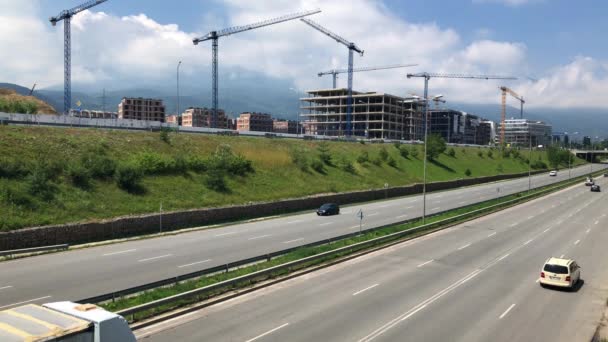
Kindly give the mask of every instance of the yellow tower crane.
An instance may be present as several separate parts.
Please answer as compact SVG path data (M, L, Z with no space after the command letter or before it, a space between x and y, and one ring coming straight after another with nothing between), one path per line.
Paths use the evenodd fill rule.
M523 107L525 102L523 96L518 95L518 94L509 88L505 86L498 87L502 92L502 102L501 125L501 129L500 144L502 148L505 142L505 131L506 109L506 102L507 94L509 94L516 99L520 101L520 118L523 118Z

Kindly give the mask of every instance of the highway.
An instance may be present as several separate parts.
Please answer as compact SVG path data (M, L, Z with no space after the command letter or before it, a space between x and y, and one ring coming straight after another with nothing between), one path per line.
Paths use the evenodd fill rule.
M364 230L375 227L421 216L422 208L421 195L361 204L342 208L340 216L318 217L312 212L287 216L156 238L138 240L3 262L0 263L0 310L25 303L36 303L63 300L76 300L135 286L243 259L356 231L359 227L355 214L361 208L364 213ZM434 213L511 193L523 191L528 188L528 178L512 180L429 194L427 198L427 213ZM532 177L532 186L537 187L568 178L568 171L564 170L554 177L543 174ZM583 166L572 170L572 176L587 174L591 166ZM607 166L593 165L594 170Z
M174 341L490 341L590 341L608 299L608 268L604 266L608 257L608 220L606 207L608 196L606 192L594 193L581 184L524 204L468 222L300 277L137 331L139 340L150 342ZM542 264L550 256L575 258L581 266L582 283L573 291L542 289L537 282ZM608 179L602 178L597 182L605 188Z

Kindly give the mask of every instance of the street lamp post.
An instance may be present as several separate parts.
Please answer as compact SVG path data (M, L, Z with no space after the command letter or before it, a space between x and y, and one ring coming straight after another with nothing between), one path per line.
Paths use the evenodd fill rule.
M180 107L180 103L179 84L179 72L182 61L179 61L178 65L177 66L177 103L176 120L177 130L179 133L179 127Z
M529 140L529 149L528 168L528 192L532 191L531 190L531 165L532 153L531 155L532 149L532 136L530 128L530 126L528 126Z

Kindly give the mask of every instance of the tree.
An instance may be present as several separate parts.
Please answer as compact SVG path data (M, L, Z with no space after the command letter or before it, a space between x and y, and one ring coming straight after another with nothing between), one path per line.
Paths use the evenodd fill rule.
M320 154L319 155L320 160L327 165L332 166L332 158L329 152L329 148L328 145L324 142L323 142L318 145L317 150L318 150Z
M470 177L472 173L470 169L467 168L465 171L465 175L468 177Z
M441 136L436 134L431 134L427 139L427 159L432 160L436 159L441 153L445 152L446 148L446 142Z
M382 147L380 150L379 155L380 159L384 160L382 161L387 161L387 160L389 156L388 152L385 147Z
M557 169L559 165L562 161L562 155L560 155L560 151L555 147L551 146L547 148L547 155L548 161L550 165L553 169Z
M455 158L456 153L454 149L452 148L450 148L449 150L448 148L447 155L453 158Z

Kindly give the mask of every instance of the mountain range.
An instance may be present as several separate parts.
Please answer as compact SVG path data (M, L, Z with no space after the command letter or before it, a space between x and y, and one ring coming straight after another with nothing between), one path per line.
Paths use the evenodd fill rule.
M241 79L228 87L219 89L219 105L232 118L245 111L270 113L273 117L288 119L297 119L299 100L303 93L294 91L293 85L285 81L277 80L262 80L253 77L249 79ZM529 110L524 107L524 118L551 123L554 132L580 132L572 139L581 141L584 136L604 138L608 136L608 110L600 108L577 108L561 109L535 107ZM117 106L123 97L146 97L162 99L165 104L167 114L176 113L177 105L176 89L154 89L139 87L120 90L106 90L103 97L103 89L94 90L89 87L74 86L73 89L81 89L72 93L73 104L80 100L83 108L97 110L117 111ZM496 122L500 121L501 104L476 104L449 102L449 107L479 116ZM210 107L211 92L207 90L199 90L185 87L180 94L180 110L190 107ZM63 109L63 89L47 88L34 91L33 95L54 107L59 113ZM10 83L0 83L0 88L14 89L19 94L29 94L30 89ZM519 118L519 108L509 107L507 111L509 117Z

